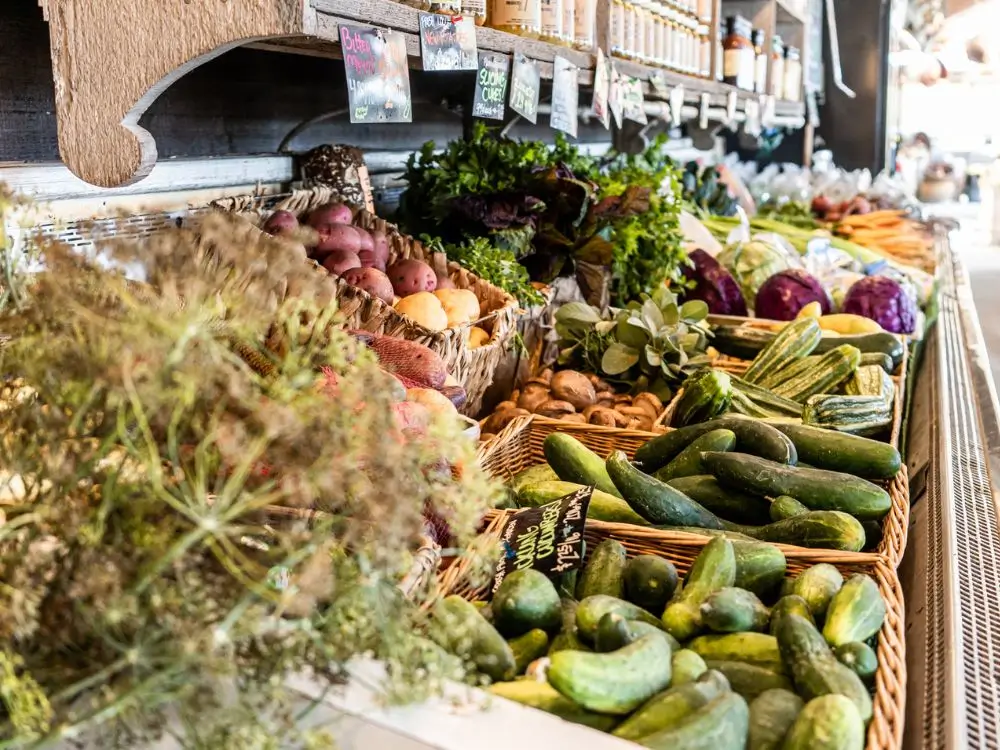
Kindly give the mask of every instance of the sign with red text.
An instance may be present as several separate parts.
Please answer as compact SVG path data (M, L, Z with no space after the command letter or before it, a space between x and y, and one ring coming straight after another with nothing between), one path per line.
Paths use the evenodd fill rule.
M376 28L341 25L339 29L341 45L346 69L351 123L408 123L412 121L412 110L407 56L405 38L399 33Z
M478 64L476 29L473 18L469 16L450 16L432 13L419 13L419 27L423 69L427 71L454 71L477 70Z

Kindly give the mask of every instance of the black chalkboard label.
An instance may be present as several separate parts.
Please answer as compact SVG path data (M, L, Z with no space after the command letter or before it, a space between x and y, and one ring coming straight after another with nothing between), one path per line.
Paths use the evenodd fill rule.
M346 69L351 123L361 123L412 122L412 111L405 38L402 34L380 29L342 25L339 29L342 50Z
M578 68L563 57L557 56L554 59L554 67L550 121L550 127L564 132L575 138L577 133L579 93L578 80Z
M498 53L480 53L473 107L473 117L503 120L505 115L506 94L510 63L509 58L506 54Z
M553 579L571 570L582 568L583 561L583 532L593 487L585 487L546 505L520 510L507 522L502 534L503 554L496 567L493 588L494 593L506 575L518 570L535 568Z
M518 114L533 124L537 122L537 111L540 89L540 74L536 63L520 53L515 53L510 88L510 107Z
M610 124L609 100L610 78L610 64L599 47L596 56L592 102L592 111L607 130Z
M475 25L472 16L451 16L429 13L419 13L419 30L423 70L428 71L460 71L477 69L477 49Z

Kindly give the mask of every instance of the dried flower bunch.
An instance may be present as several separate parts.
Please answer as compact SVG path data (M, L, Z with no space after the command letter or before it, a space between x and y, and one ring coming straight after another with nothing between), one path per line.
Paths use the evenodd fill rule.
M284 687L284 676L302 671L335 683L351 656L372 653L389 663L392 695L420 699L438 678L462 676L461 666L418 634L423 623L419 603L407 600L397 588L423 533L425 503L448 523L460 544L469 539L497 489L474 463L473 449L449 422L432 423L425 440L411 440L393 421L391 387L371 354L334 324L326 275L314 275L274 239L253 234L224 217L211 216L195 231L170 231L141 244L103 248L121 261L141 261L151 284L140 287L55 243L42 246L46 270L30 279L7 273L0 331L14 336L0 352L4 377L20 379L31 390L3 404L0 418L0 747L39 747L64 739L95 736L99 747L135 747L168 731L180 731L184 746L203 748L313 748L329 744L323 730L299 730L295 695ZM310 520L275 518L268 505L323 510ZM316 387L319 365L336 373L336 388ZM268 335L284 342L280 358L258 347ZM269 362L267 369L247 366L248 354Z

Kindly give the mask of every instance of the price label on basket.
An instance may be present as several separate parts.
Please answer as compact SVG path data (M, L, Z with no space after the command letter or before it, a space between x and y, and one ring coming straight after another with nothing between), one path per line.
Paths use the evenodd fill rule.
M550 123L550 127L564 132L575 138L577 133L579 93L578 82L578 68L563 57L555 56L554 63Z
M473 117L503 120L505 113L505 104L510 62L507 54L497 53L479 53L479 62L473 106Z
M520 53L515 53L510 88L510 108L533 124L537 123L537 112L540 90L540 74L536 63Z
M517 570L530 569L538 570L551 578L555 578L569 571L581 568L583 564L584 544L583 532L593 487L585 487L550 503L534 508L522 509L509 520L502 533L503 554L496 566L493 587L494 593L507 575Z
M339 31L347 78L351 123L363 123L412 122L412 110L405 38L401 33L368 27L341 25Z
M478 60L475 25L472 16L452 16L428 13L419 13L419 30L423 70L428 71L456 71L477 70Z
M610 122L609 102L610 74L609 63L602 50L598 47L596 57L592 103L592 111L605 128L609 128Z

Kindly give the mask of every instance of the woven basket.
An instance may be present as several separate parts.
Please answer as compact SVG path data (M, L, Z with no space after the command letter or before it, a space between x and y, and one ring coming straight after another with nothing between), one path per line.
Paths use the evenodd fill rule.
M885 603L887 614L877 642L878 669L875 676L872 723L868 726L866 750L897 750L901 747L905 714L906 668L903 594L895 569L876 555L782 547L790 574L796 574L817 563L831 563L845 575L863 573L874 578ZM588 553L605 539L612 538L620 542L631 557L641 554L652 554L673 561L680 574L687 574L694 560L710 539L687 534L677 535L677 539L663 537L661 532L631 525L629 534L620 532L622 525L588 521L584 534ZM468 585L468 564L461 558L439 578L438 596L457 594L470 601L487 599L490 584L477 588ZM502 530L512 511L492 513L485 535L494 538L499 547Z
M474 275L454 262L448 262L449 276L457 288L471 290L479 300L482 317L471 324L439 331L431 331L397 312L392 306L336 278L338 307L347 327L402 338L423 344L441 356L449 370L466 391L467 401L460 411L469 416L477 416L485 393L516 331L517 301L509 294ZM328 188L315 188L307 190L299 190L283 196L243 196L218 200L212 206L237 213L258 226L275 210L286 210L300 216L324 204L337 199L338 195ZM354 224L365 229L382 231L389 240L389 263L407 257L431 263L431 254L420 242L400 232L397 227L361 209L355 214ZM490 339L485 345L475 348L469 347L469 331L473 324L490 332Z
M631 458L637 449L658 433L575 424L537 417L519 417L510 423L494 440L479 445L478 461L490 475L499 479L506 480L521 471L544 462L543 442L548 433L559 432L571 435L602 457L606 457L614 450L622 450ZM887 482L878 482L891 496L891 509L882 522L882 538L871 554L879 556L895 569L901 561L906 544L910 509L907 470L905 464L893 479ZM787 545L776 545L785 550L796 550L825 554L829 551L808 549ZM658 534L687 539L692 536L682 532L657 531ZM628 524L615 524L619 529L626 530L644 528Z

